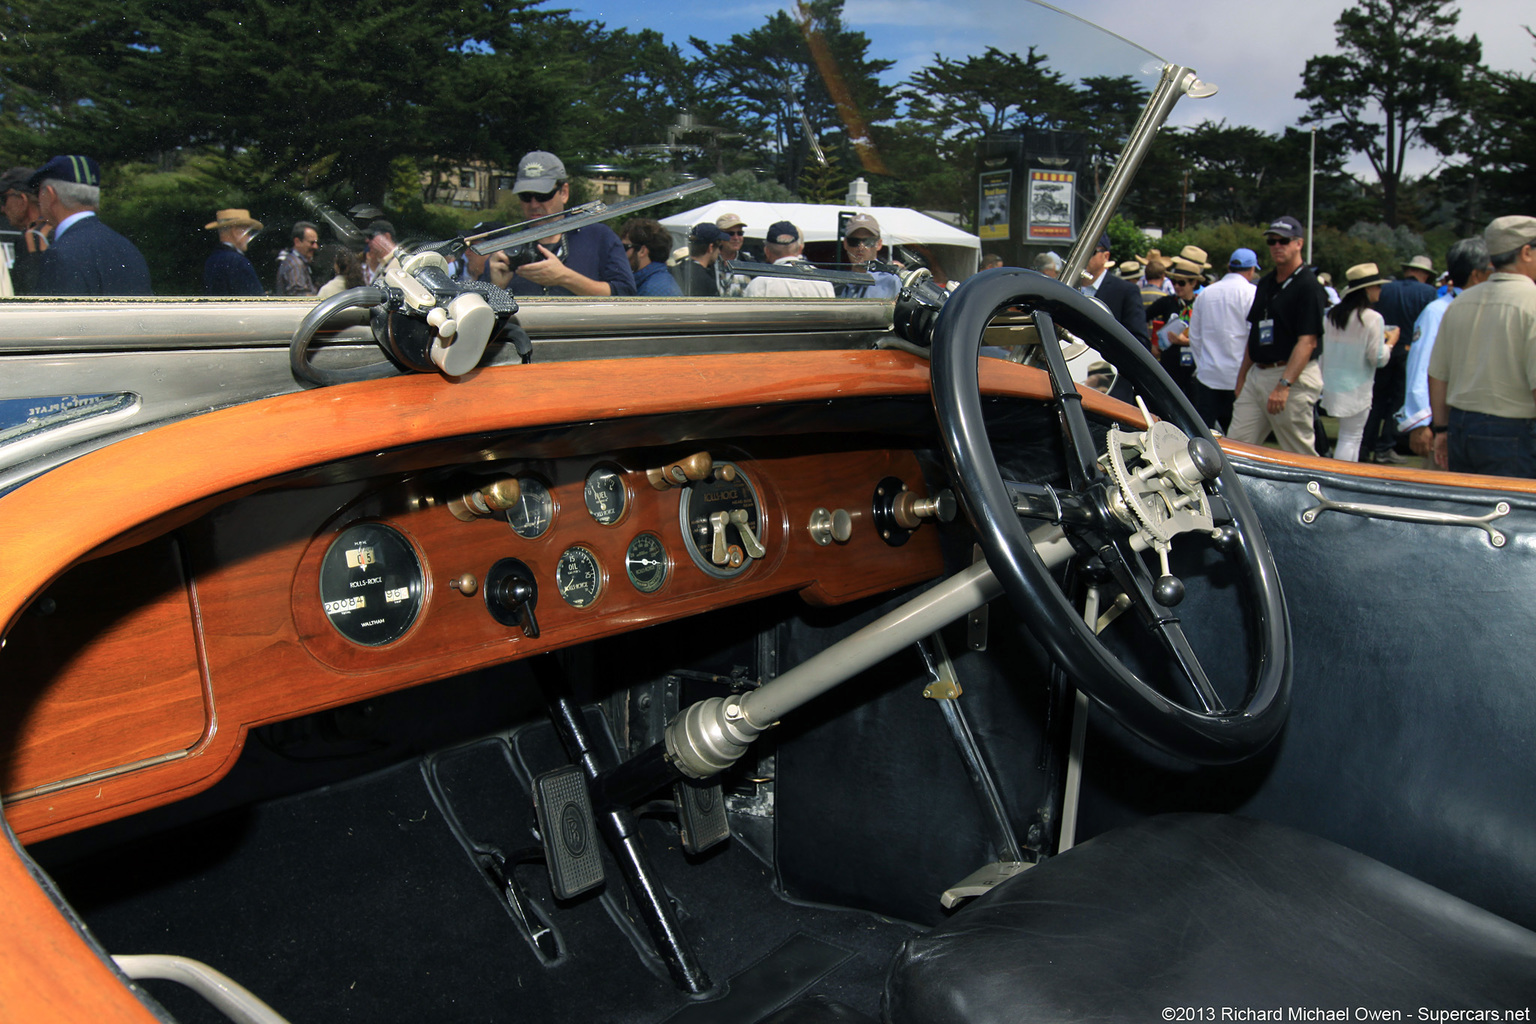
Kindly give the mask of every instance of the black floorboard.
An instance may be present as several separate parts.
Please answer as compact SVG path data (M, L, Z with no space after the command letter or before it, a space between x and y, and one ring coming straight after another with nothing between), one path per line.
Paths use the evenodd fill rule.
M517 879L558 932L561 953L553 964L542 963L466 847L467 842L508 852L535 844L527 778L565 759L548 728L538 726L411 761L355 780L232 811L52 869L62 889L108 949L118 953L174 953L201 959L236 978L296 1024L348 1021L612 1021L618 1024L654 1024L682 1011L679 1020L758 1020L803 997L832 1001L876 1018L885 964L912 928L870 915L791 903L775 894L772 871L736 841L694 857L683 853L672 823L647 819L643 829L657 874L676 903L695 951L716 984L711 1002L678 995L655 956L648 955L623 887L612 870L603 891L556 902L540 865L518 868ZM172 983L152 982L147 987L182 1022L224 1022L206 1003Z

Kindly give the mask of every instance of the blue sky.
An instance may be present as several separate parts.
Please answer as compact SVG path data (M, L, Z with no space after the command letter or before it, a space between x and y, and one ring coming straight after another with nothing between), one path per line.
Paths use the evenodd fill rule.
M1129 0L1057 0L1062 9L1124 35L1161 57L1189 66L1221 89L1214 98L1181 101L1169 123L1190 125L1206 119L1251 125L1273 133L1297 123L1305 108L1294 96L1307 58L1334 50L1334 20L1349 5L1342 0L1191 0L1175 5ZM1034 40L1039 20L1018 0L846 0L844 20L870 37L874 53L897 61L892 84L928 63L935 52L957 59L982 51L988 44L1021 52ZM718 43L759 26L772 11L791 6L779 0L647 0L550 2L571 8L581 17L604 21L611 27L653 28L686 50L689 35ZM1527 0L1468 0L1461 4L1460 36L1476 33L1483 44L1485 62L1494 67L1528 74L1536 70L1536 44L1522 26L1536 27L1536 5ZM1092 70L1127 70L1128 51L1108 52L1103 48L1077 47L1088 52ZM1411 173L1424 173L1434 168L1434 157L1422 153L1409 164ZM1059 67L1065 60L1066 42L1041 46Z

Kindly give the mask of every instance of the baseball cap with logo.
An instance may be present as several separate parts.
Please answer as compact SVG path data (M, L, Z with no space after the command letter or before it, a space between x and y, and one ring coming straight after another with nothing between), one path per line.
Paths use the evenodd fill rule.
M543 151L534 151L524 155L519 162L517 177L512 189L513 193L528 192L544 193L553 191L560 183L568 178L563 162L553 154Z
M99 187L101 178L99 166L95 160L87 156L77 155L60 155L53 157L33 173L29 181L29 187L34 191L46 180L57 180Z
M779 221L771 225L766 236L766 241L771 244L782 245L791 245L799 241L801 237L799 230L793 223L786 221Z
M1296 217L1284 216L1273 221L1266 229L1266 234L1288 239L1293 239L1305 237L1304 229Z
M867 213L858 213L848 220L845 230L845 237L850 236L861 230L869 232L871 236L878 238L882 235L877 219Z

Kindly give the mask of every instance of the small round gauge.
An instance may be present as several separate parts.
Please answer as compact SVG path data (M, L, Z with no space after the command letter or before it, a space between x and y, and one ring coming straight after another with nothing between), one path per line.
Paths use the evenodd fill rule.
M424 594L424 576L418 559L409 541L398 531L383 523L360 523L346 528L332 541L321 563L319 577L320 596L327 619L346 639L363 646L380 646L400 638L410 627L421 610Z
M623 515L627 506L627 493L622 474L618 469L608 466L599 466L588 472L584 487L584 498L587 509L594 520L605 526L615 525Z
M547 487L538 478L522 477L517 480L521 488L518 502L509 509L507 515L510 526L518 535L528 539L538 538L549 528L554 514L554 501Z
M638 535L630 542L625 557L626 571L631 584L643 594L651 594L660 589L667 579L669 562L660 538L656 534L647 532Z
M601 590L602 580L601 568L595 555L585 547L575 546L563 551L555 568L555 583L562 599L572 606L580 608L591 605L597 598Z

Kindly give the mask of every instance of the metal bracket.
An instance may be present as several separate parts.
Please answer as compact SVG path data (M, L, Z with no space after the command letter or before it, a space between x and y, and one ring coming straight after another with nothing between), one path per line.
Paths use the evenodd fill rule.
M1318 500L1319 504L1301 512L1301 521L1307 525L1314 524L1322 511L1336 511L1357 516L1436 525L1475 527L1486 532L1492 547L1503 548L1507 541L1507 535L1489 524L1511 513L1511 505L1505 501L1498 502L1491 513L1481 516L1462 515L1412 508L1332 501L1324 496L1318 481L1309 481L1305 489Z

